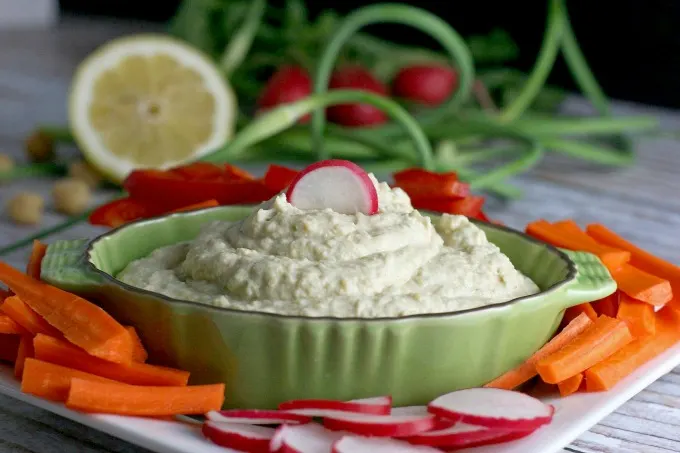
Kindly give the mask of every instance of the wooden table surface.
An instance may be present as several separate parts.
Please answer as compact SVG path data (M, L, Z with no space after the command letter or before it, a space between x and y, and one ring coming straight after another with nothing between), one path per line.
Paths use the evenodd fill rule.
M511 226L522 227L527 221L540 217L548 219L572 218L582 223L597 221L606 223L628 238L664 258L680 264L680 142L646 139L638 143L638 162L630 168L615 170L600 168L552 155L535 170L513 182L525 190L525 198L511 203L491 202L490 213ZM45 30L0 30L0 151L23 159L22 143L25 136L38 124L66 124L66 105L68 85L74 69L80 60L99 45L111 38L129 33L156 31L158 25L66 18L56 28ZM680 452L680 367L649 387L573 442L564 452L642 452L649 453ZM0 452L141 452L145 450L21 402L0 395ZM632 105L616 104L616 112L625 115L647 113L658 116L665 127L680 130L680 112L665 111ZM49 198L51 181L35 179L0 187L0 205L4 206L7 200L18 191L35 190ZM14 226L4 215L0 219L0 247L30 234L36 229ZM60 238L94 237L101 230L84 224L56 236ZM571 99L563 106L567 112L589 112L587 105L578 99ZM5 257L12 265L23 266L26 258L26 249ZM48 206L46 217L42 227L64 220ZM110 194L98 193L97 202L106 199Z

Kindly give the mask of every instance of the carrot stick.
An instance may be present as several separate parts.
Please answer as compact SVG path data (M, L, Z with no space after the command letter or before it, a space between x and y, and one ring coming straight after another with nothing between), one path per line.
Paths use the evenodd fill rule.
M20 335L8 334L0 334L0 360L8 362L15 362L17 357L20 339Z
M125 328L98 306L84 299L55 287L48 285L20 272L7 264L0 262L0 279L30 307L64 335L69 341L82 348L92 355L114 362L126 363L132 361L132 341L129 334Z
M21 390L25 393L27 393L47 399L57 401L65 401L68 395L72 378L78 378L90 382L98 381L103 382L116 382L98 376L31 358L25 360L21 386Z
M186 206L170 211L172 213L183 212L202 209L219 206L219 202L214 199L204 201L200 202Z
M0 313L0 334L26 334L29 332L7 315L3 313Z
M594 365L585 372L587 391L604 391L612 388L621 380L646 363L677 343L680 339L680 320L664 308L655 314L656 334L639 338L630 343L608 358Z
M537 375L536 367L536 363L559 350L591 326L594 324L585 313L582 313L573 320L559 333L524 362L517 367L507 372L483 386L511 390L526 382Z
M640 248L626 240L611 230L600 224L589 224L586 229L587 234L599 242L606 245L630 252L631 256L630 264L648 273L659 277L668 280L675 290L676 288L680 296L680 266L669 262L654 255Z
M133 347L132 356L132 360L135 362L145 363L148 358L148 354L140 338L137 333L136 329L130 325L125 327L129 333L132 339Z
M565 397L574 393L578 391L583 381L584 377L583 373L579 373L563 381L557 383L557 385L561 396Z
M613 318L617 317L618 308L619 306L620 293L621 292L617 291L612 294L602 299L595 301L591 303L597 315L605 315Z
M577 251L584 251L592 253L598 256L603 263L611 271L616 270L630 259L630 252L599 244L591 239L585 234L572 235L570 231L565 231L565 227L555 226L543 220L528 223L526 229L526 233L536 238L549 243L555 246Z
M669 281L648 273L630 265L625 264L615 272L612 275L617 284L620 291L637 300L651 304L655 306L661 306L672 299L672 290Z
M633 338L625 322L602 315L588 328L561 349L536 363L536 369L541 378L547 383L558 383L584 371L613 354L631 341Z
M12 292L8 290L0 289L0 302L2 302L8 297L12 296L13 294Z
M203 414L212 410L219 410L224 402L224 384L202 385L179 387L158 387L134 386L117 383L94 382L73 377L66 402L68 408L89 412L144 416L154 416Z
M656 321L654 307L651 305L631 298L625 294L622 294L620 303L618 309L617 318L626 322L633 336L637 338L655 334L655 323Z
M34 339L35 358L48 362L53 363L125 383L135 385L170 386L186 386L189 378L189 372L160 366L134 362L127 364L114 363L91 356L81 349L63 340L43 335L37 335Z
M34 335L39 333L43 333L47 335L60 336L60 332L49 324L18 297L12 296L6 299L0 307L0 310L24 329Z
M582 313L584 313L594 322L597 318L597 314L591 304L586 302L566 309L565 313L562 320L562 325L565 326L569 324L572 320L576 318Z
M22 377L26 359L34 357L33 344L33 340L32 336L22 335L20 340L14 369L15 375L18 379L22 379Z
M46 253L47 249L47 245L43 244L38 240L34 240L30 257L28 262L27 267L26 273L30 276L36 279L40 279L42 261Z

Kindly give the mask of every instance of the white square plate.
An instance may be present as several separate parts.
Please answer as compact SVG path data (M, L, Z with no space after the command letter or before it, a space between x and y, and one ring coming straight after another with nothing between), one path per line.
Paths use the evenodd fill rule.
M677 344L626 378L610 391L597 393L578 393L565 398L551 397L543 399L556 407L553 422L526 438L504 444L461 450L472 453L523 453L530 452L553 453L557 452L606 416L653 382L680 364L680 344ZM70 410L61 405L22 393L11 367L0 365L0 392L137 445L161 453L231 453L236 451L217 446L204 439L200 432L200 426L187 423L108 415L89 415Z

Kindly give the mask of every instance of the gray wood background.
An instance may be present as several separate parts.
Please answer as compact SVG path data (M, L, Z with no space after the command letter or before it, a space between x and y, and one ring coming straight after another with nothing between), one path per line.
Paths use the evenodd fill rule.
M657 139L646 139L638 143L638 161L633 167L617 170L598 168L558 156L552 156L529 174L514 181L525 190L525 198L508 204L497 202L490 203L490 214L511 226L520 227L539 216L548 219L573 218L582 223L601 221L645 248L676 263L680 262L680 142ZM68 86L74 69L82 58L108 39L128 33L156 31L156 26L141 23L104 21L66 18L55 28L43 30L0 30L0 153L7 153L23 159L22 143L27 134L38 124L66 124L66 106ZM652 453L680 452L680 367L652 385L576 440L564 452L615 453L635 452ZM15 400L0 395L0 451L49 453L102 452L140 453L145 450ZM680 113L617 103L616 112L622 115L646 113L658 116L666 128L680 130ZM0 207L17 191L31 190L41 193L49 199L51 181L35 179L0 187ZM0 218L0 247L28 235L39 229L14 226L3 214ZM56 236L60 238L92 237L102 230L84 224ZM571 99L564 105L565 111L588 113L588 107L578 99ZM6 257L11 264L23 267L26 257L25 249ZM48 205L43 227L63 220ZM110 194L98 193L95 202L104 201Z

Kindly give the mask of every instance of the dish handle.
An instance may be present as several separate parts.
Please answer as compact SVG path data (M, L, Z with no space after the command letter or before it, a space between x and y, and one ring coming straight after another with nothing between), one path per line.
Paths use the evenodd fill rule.
M93 292L104 284L104 280L96 273L91 270L87 263L86 251L89 241L85 239L78 240L61 240L49 245L41 265L41 280L70 292L78 293Z
M565 253L571 259L575 265L577 272L577 277L567 284L562 295L562 304L565 309L581 303L594 301L605 297L615 292L617 288L617 284L612 277L609 271L596 255L586 252L577 252L562 249L561 251Z

